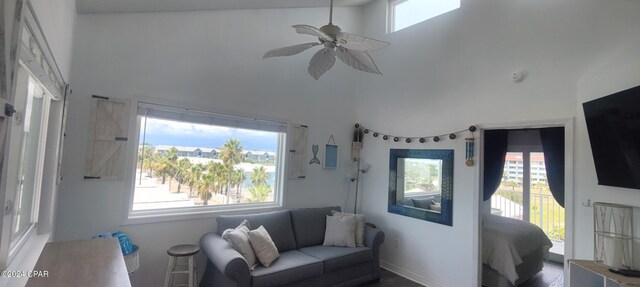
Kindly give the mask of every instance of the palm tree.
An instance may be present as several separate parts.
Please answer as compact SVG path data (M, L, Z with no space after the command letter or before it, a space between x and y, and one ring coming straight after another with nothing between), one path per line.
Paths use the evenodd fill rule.
M182 158L177 162L175 170L175 175L178 182L178 186L177 193L181 193L181 186L187 177L189 172L191 168L191 162L186 158Z
M162 184L165 184L166 179L166 175L167 176L171 174L171 166L169 161L164 157L160 157L156 160L154 160L153 168L155 171L155 175L158 176L162 177Z
M241 193L242 185L246 177L244 173L244 169L237 169L239 170L234 170L232 179L232 183L236 188L236 193L237 197L236 199L236 203L240 203L241 199Z
M150 163L153 152L152 146L147 143L143 143L139 149L138 155L138 159L140 171L139 176L139 183L137 184L141 184L142 180L142 174L145 167L149 168L149 163Z
M200 163L195 165L191 165L191 166L187 173L186 178L186 182L189 186L189 197L190 199L193 195L193 189L194 185L198 183L202 175L203 171L203 167Z
M214 191L218 193L222 193L222 189L227 180L228 173L226 167L221 163L210 161L206 166L207 172L212 175L214 187Z
M226 204L230 203L229 202L229 192L231 185L231 180L234 166L242 161L242 147L239 140L235 139L229 139L224 145L220 153L220 157L222 160L224 165L228 170L227 186L226 199Z
M145 155L145 159L143 162L142 168L147 170L147 177L151 177L153 173L154 167L161 156L157 153L154 153L152 149L150 154Z
M264 166L256 166L252 171L251 178L251 182L253 186L266 185L267 183L268 175Z
M248 199L249 202L264 202L269 194L271 193L271 187L268 185L264 184L260 184L260 185L250 187L249 189L250 195L251 193L251 198Z
M138 156L138 161L142 161L144 158L145 160L147 159L151 156L153 152L153 148L150 144L146 143L143 143L139 149Z
M166 152L165 156L168 160L173 161L177 161L178 155L178 151L176 147L172 147Z
M213 184L213 175L207 173L202 176L195 186L198 193L199 198L203 201L203 205L208 205L208 200L212 199L212 194L210 190L210 189Z
M506 186L511 187L513 192L514 189L515 191L515 187L519 185L518 184L517 181L513 180L508 180L505 185Z
M171 179L176 177L177 164L178 156L177 157L178 151L176 147L171 147L167 152L165 155L166 160L169 167L169 171L168 175L170 176L169 185L169 190L171 190Z

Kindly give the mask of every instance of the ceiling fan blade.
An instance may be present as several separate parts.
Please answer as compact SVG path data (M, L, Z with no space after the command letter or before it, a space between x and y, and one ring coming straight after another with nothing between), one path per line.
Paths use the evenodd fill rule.
M309 64L308 71L313 78L317 80L327 71L331 69L335 63L336 59L336 55L334 50L330 48L325 47L316 53L312 58Z
M338 44L339 44L350 50L365 51L371 51L381 49L386 47L390 45L390 43L373 39L366 37L354 34L344 32L338 33L337 40Z
M272 57L289 56L297 54L317 45L320 45L320 43L314 42L310 43L307 43L279 48L272 50L268 51L263 57L263 59L265 58Z
M291 26L296 30L297 33L310 35L318 37L326 41L332 42L336 40L334 39L328 35L317 28L313 27L314 26L300 24L298 25Z
M382 75L375 63L368 53L364 52L365 51L350 50L338 45L336 54L339 59L346 64L351 67L355 69L360 71Z

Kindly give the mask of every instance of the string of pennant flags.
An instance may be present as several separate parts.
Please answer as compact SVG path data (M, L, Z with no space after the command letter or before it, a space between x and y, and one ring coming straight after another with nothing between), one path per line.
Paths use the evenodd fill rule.
M465 164L468 166L473 166L474 148L475 144L474 143L475 139L473 133L478 129L473 125L466 129L460 130L445 134L422 136L400 136L379 132L363 126L359 124L355 124L356 132L357 134L371 135L375 138L381 138L385 141L391 139L395 142L399 142L402 140L406 143L410 143L417 141L420 143L425 143L429 141L436 142L440 142L443 138L447 138L450 140L454 140L457 138L457 134L469 131L471 135L465 138L466 144Z

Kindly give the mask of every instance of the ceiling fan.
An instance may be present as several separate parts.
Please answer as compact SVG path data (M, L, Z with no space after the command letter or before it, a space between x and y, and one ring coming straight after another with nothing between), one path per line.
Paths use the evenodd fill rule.
M295 55L315 46L320 45L325 46L313 56L309 64L308 71L311 76L317 80L326 72L332 68L336 60L336 56L347 65L355 69L360 71L382 75L372 58L367 52L381 49L388 46L389 43L350 33L342 32L340 28L332 23L333 5L333 0L331 0L329 20L328 24L319 28L308 25L301 24L292 26L297 33L310 35L318 37L319 42L313 42L284 47L269 51L262 57L264 58Z

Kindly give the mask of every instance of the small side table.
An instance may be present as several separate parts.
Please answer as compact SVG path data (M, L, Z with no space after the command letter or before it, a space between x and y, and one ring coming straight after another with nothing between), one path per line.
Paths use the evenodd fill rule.
M178 285L180 286L197 287L197 270L194 256L201 250L197 245L189 244L184 245L177 245L170 248L166 253L170 256L163 287L173 286L174 274L184 274L188 275L188 285ZM187 260L187 264L178 264L178 259L185 256Z

